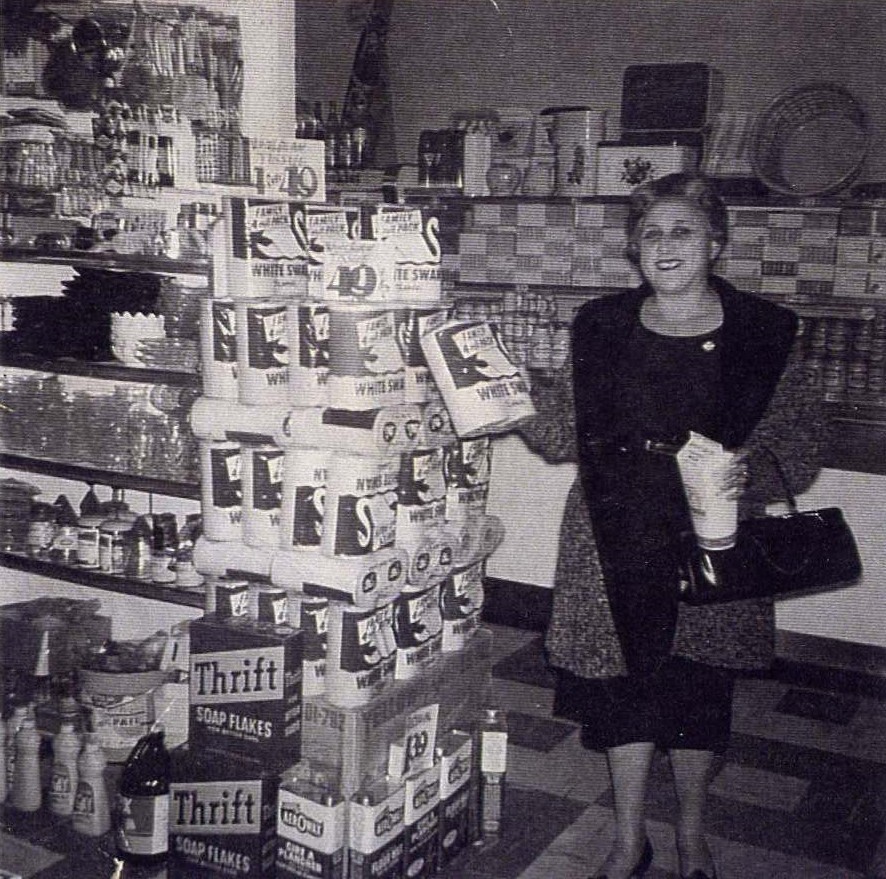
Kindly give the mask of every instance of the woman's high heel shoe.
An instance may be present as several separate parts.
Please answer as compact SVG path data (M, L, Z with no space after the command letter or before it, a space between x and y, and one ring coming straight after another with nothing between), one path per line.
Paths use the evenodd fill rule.
M654 855L653 849L650 841L647 837L640 859L629 874L629 879L642 879L649 869L652 863ZM598 874L591 879L608 879L607 874ZM694 873L690 879L697 879Z
M711 875L702 870L697 869L687 876L682 874L681 875L681 879L718 879L715 868Z

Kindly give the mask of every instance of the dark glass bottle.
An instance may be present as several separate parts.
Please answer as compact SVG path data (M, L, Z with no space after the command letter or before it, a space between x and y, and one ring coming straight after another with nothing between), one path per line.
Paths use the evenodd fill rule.
M114 824L116 848L120 857L131 863L145 865L158 865L166 859L168 848L169 789L171 765L170 756L165 744L164 729L156 726L152 731L140 738L129 755L122 770L116 803Z

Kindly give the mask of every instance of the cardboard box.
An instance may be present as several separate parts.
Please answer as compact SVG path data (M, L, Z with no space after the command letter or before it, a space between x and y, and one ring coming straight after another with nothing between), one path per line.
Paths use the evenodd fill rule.
M208 615L190 624L190 743L193 750L212 749L258 760L266 767L277 770L293 765L300 759L302 728L302 665L303 633L288 626L271 626L245 621L232 621Z
M261 761L234 758L228 754L215 753L193 747L172 751L172 770L169 800L169 852L167 870L169 879L264 879L275 876L276 808L280 776L268 770Z
M679 145L663 146L626 146L619 144L600 144L597 153L597 195L629 195L636 186L675 172L688 172L696 169L698 158L697 150Z

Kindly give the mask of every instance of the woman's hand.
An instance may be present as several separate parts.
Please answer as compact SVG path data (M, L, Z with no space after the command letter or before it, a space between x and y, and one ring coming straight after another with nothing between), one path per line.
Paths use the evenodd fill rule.
M734 453L733 458L725 474L724 489L730 500L738 500L749 483L748 455L747 451L741 450Z

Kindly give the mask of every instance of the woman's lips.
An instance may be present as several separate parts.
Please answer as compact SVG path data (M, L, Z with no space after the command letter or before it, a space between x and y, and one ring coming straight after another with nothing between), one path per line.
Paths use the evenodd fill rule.
M664 271L672 270L679 267L682 263L682 261L675 259L671 259L667 260L658 260L655 264L657 269Z

